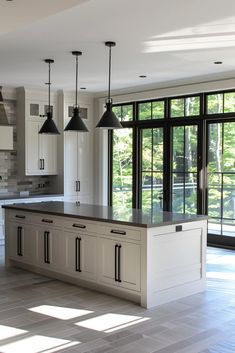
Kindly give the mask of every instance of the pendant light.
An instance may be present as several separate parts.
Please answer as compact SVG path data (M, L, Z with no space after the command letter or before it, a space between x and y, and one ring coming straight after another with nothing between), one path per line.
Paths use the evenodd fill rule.
M47 83L46 83L48 86L48 110L45 116L47 116L47 117L41 128L39 132L39 134L60 134L52 118L52 108L50 102L50 88L51 84L50 77L51 68L50 65L55 61L51 59L46 59L44 60L49 66L49 79Z
M109 74L108 93L108 97L106 101L106 110L102 116L100 120L96 126L97 128L110 129L117 129L122 128L122 126L119 120L116 116L112 110L112 99L110 96L111 73L111 48L117 45L116 44L115 42L107 41L106 43L105 41L105 46L109 47Z
M78 56L82 56L82 52L78 51L73 51L72 54L73 55L76 57L76 88L75 105L73 111L73 115L71 119L68 123L64 130L65 131L75 131L88 132L88 130L82 119L79 114L78 97L77 87L78 85Z

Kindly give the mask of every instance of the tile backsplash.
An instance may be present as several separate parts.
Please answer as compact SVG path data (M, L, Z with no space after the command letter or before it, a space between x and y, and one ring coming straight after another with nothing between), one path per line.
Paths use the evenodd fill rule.
M17 165L18 165L16 145L17 138L16 123L16 112L17 104L16 100L4 100L5 109L8 119L9 124L13 125L14 137L14 151L0 151L0 195L12 195L17 194L22 191L29 191L30 194L45 194L50 193L52 182L53 177L47 176L32 176L28 177L19 175Z

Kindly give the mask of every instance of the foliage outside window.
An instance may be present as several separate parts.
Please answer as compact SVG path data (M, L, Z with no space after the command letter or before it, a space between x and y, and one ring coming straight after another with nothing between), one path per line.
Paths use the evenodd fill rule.
M132 121L133 119L133 105L131 104L129 105L121 105L115 106L113 107L113 111L120 121Z
M235 92L225 92L227 93L222 93L207 95L207 114L216 114L227 113L231 113L235 112Z
M139 103L138 106L138 119L141 120L147 120L160 119L164 118L165 112L165 102L163 101L152 101L154 102L149 102Z
M113 130L113 154L112 158L113 166L112 174L113 174L112 196L113 202L113 206L118 206L122 208L124 207L128 207L132 208L132 182L133 178L132 165L133 143L133 134L132 129L126 128L121 129Z
M198 96L191 96L193 97L179 98L175 98L170 100L170 114L171 118L182 117L199 116L200 114L200 97Z

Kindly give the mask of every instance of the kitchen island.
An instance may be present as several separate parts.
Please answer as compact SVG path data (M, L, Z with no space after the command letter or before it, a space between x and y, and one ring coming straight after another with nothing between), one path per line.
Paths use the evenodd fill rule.
M78 206L72 203L58 202L44 202L25 204L5 205L6 245L6 265L11 266L17 266L58 279L118 296L137 302L144 307L149 308L205 290L206 286L206 255L207 217L166 212L145 211L134 209L116 209L112 207L82 204Z

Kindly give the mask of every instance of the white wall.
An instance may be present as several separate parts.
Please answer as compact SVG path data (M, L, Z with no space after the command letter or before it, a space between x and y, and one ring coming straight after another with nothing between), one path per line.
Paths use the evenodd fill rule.
M234 89L235 87L235 79L225 79L227 80L222 80L191 84L187 84L179 86L159 88L141 92L121 94L112 94L113 102L116 103L122 103L134 101L144 100L174 96L192 94L219 90ZM94 169L96 172L96 176L94 180L94 199L97 204L107 205L108 195L108 146L107 131L97 129L95 132L94 151ZM95 98L95 110L94 122L97 123L101 116L104 108L105 98Z

